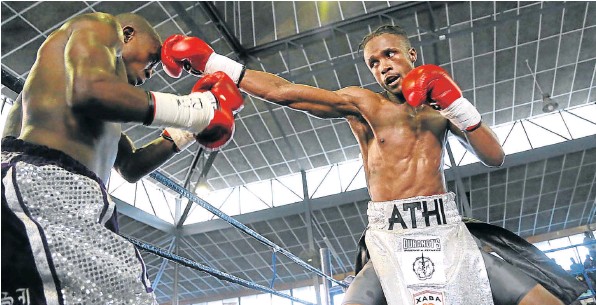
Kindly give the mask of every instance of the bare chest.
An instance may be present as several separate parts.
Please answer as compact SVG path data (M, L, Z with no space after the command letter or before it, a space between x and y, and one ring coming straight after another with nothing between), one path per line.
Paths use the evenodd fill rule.
M430 137L441 141L447 127L447 120L437 111L425 105L415 108L407 104L385 103L385 104L375 108L368 113L364 113L363 118L359 123L363 125L358 128L353 128L361 144L389 146L391 150L404 145L413 144L412 142L420 141Z
M354 133L357 137L360 144L369 190L373 200L391 200L410 196L441 193L445 190L441 173L443 144L447 128L447 120L437 111L427 106L423 106L415 109L406 104L390 104L379 107L373 111L365 114L359 125L353 124Z

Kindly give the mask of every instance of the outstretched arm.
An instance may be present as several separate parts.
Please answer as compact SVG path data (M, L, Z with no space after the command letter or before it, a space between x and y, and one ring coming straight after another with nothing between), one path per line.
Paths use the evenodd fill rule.
M359 104L363 99L363 95L375 95L373 93L361 88L353 87L344 88L337 91L331 91L300 84L295 84L275 75L265 72L253 70L247 70L239 85L242 90L252 95L276 104L307 112L315 116L322 118L334 118L345 117L349 115L360 115Z
M330 91L305 85L295 84L273 74L252 70L245 70L243 65L219 54L215 53L212 48L199 38L180 35L173 35L165 40L162 49L162 62L165 70L171 77L179 77L183 69L196 74L208 74L223 70L242 89L252 95L280 105L287 106L297 110L305 111L315 116L323 118L335 118L356 115L360 115L362 102L367 96L372 97L376 95L372 92L358 87L351 87L335 91Z

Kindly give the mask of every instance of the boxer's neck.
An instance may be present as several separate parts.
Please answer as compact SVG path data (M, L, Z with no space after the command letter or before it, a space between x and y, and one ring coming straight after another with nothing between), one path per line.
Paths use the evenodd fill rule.
M385 91L382 92L382 95L387 99L398 104L403 104L406 102L404 97L401 95L399 96L390 92L385 90Z

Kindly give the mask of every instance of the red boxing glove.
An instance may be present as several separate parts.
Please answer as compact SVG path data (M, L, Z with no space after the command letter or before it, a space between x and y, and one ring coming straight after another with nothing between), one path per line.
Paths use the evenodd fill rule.
M440 67L435 65L423 65L412 70L404 77L402 84L402 92L407 101L411 106L416 107L426 102L429 97L431 100L431 106L434 102L441 109L446 109L449 105L462 96L461 90L450 77L447 72Z
M235 114L242 110L244 106L244 101L242 96L231 78L223 72L219 71L212 74L209 74L202 77L201 81L197 82L193 88L192 92L198 91L205 88L210 87L210 92L214 94L221 106L231 110Z
M180 77L182 69L184 69L194 74L202 74L209 58L214 52L210 46L199 38L176 34L169 37L164 41L161 52L161 57L164 69L169 76L176 78Z
M183 62L176 60L170 53L170 51L177 42L183 39L186 36L180 35L172 35L165 40L162 46L161 53L161 60L164 71L170 76L174 78L179 78L182 72L183 68Z
M181 35L172 35L165 40L162 49L161 56L164 69L171 77L178 78L182 69L196 75L213 73L217 71L223 71L233 80L235 84L238 84L243 75L244 69L244 65L226 57L218 54L205 42L198 38Z
M475 107L466 99L462 97L461 91L445 70L438 66L434 65L424 65L411 70L404 78L402 82L402 91L407 103L413 107L417 107L428 101L433 108L440 110L441 114L451 121L455 125L462 130L472 130L480 124L481 117Z
M205 149L214 150L220 149L226 145L231 141L234 131L235 126L232 111L229 105L238 105L238 100L242 100L242 95L231 79L221 72L212 75L208 75L200 79L193 88L191 92L203 92L209 90L215 97L217 101L217 107L214 111L214 115L209 124L204 130L196 135L196 139ZM219 76L216 74L222 74L223 76Z

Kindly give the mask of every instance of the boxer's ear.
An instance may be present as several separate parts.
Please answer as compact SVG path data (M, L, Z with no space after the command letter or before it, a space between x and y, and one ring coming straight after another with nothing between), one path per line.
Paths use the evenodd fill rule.
M124 42L127 43L132 39L135 33L135 31L133 27L129 26L124 26L123 29L124 38Z
M415 49L416 48L411 48L408 50L409 58L410 56L410 60L413 64L417 59L417 53Z

